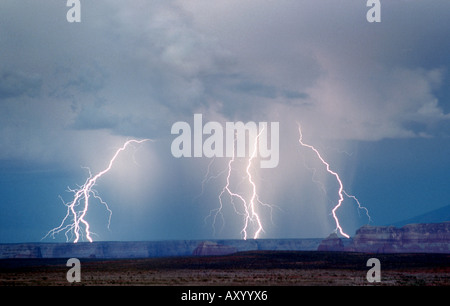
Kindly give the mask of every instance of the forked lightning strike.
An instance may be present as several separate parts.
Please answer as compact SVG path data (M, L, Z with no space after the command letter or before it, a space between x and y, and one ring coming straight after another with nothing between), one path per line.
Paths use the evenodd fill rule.
M257 154L257 146L258 140L262 132L262 129L256 137L253 148L246 167L246 177L251 189L251 193L250 197L246 199L246 197L238 193L232 191L230 187L231 181L230 183L233 168L232 166L235 161L234 153L228 163L226 183L219 195L219 207L210 213L209 218L213 213L213 226L215 226L216 220L219 215L222 217L222 225L224 221L222 213L223 203L223 196L228 193L231 203L236 214L243 216L244 224L241 232L243 240L246 240L249 236L248 231L251 224L253 224L255 229L253 236L253 240L259 238L260 233L264 230L261 219L257 210L257 205L266 206L272 209L272 205L261 202L257 193L257 187L251 172L252 162ZM241 205L241 209L238 208L235 201L238 201Z
M98 179L108 172L113 166L114 162L121 152L125 150L132 143L140 144L151 139L145 139L141 140L127 140L122 147L118 149L110 161L107 168L93 176L89 169L89 176L84 184L77 189L69 189L69 191L74 193L74 197L72 201L68 203L66 203L61 199L67 208L67 212L61 223L58 227L51 229L42 239L47 238L50 234L52 237L64 230L68 242L69 238L68 233L73 233L75 236L74 243L78 242L84 226L84 235L89 242L93 242L91 235L89 223L86 221L85 217L88 211L90 197L92 196L105 206L109 213L108 228L111 218L112 212L106 203L101 198L93 188L96 184ZM73 221L66 225L66 221L70 220L72 217ZM82 210L77 210L78 205L82 207Z
M247 238L247 229L249 225L249 222L256 221L257 230L256 231L253 238L256 239L260 236L259 235L263 229L262 225L261 220L256 210L256 204L258 203L262 205L268 205L261 202L257 194L256 185L254 181L250 170L252 165L252 161L255 157L257 152L257 144L260 136L263 130L262 129L255 139L255 143L252 154L248 160L248 164L246 168L246 171L249 183L251 185L252 191L249 203L245 211L246 212L245 219L245 224L242 232L244 236L244 240L248 239Z
M361 205L358 199L354 196L347 193L344 189L343 184L338 174L334 171L330 169L329 163L325 161L318 150L314 146L307 144L303 142L303 136L300 124L298 124L299 134L299 143L304 147L311 149L316 155L319 159L326 167L327 172L333 175L336 179L339 185L338 193L339 199L337 203L332 210L332 215L335 221L336 225L336 230L343 236L350 239L350 236L344 232L341 226L338 218L336 212L341 206L344 200L344 195L348 197L353 199L357 204L359 209L363 209L368 217L370 222L371 219L367 209Z

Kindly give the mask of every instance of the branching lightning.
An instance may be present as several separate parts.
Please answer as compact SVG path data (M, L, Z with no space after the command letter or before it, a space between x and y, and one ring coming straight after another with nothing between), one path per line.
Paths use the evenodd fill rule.
M222 225L224 222L222 211L224 204L223 196L228 195L229 197L235 213L243 217L243 222L244 224L241 231L242 238L245 240L249 237L250 226L254 227L253 239L257 239L264 230L261 219L258 213L258 206L265 206L272 209L272 206L261 201L257 192L257 187L252 174L252 163L257 154L257 146L258 140L262 132L262 129L256 137L250 157L248 159L245 174L246 181L250 187L250 195L246 197L245 195L232 191L231 186L231 178L233 170L233 165L236 161L233 147L233 155L227 163L227 170L226 183L218 196L219 202L219 207L211 211L207 218L212 216L213 220L213 228L215 227L216 221L219 216L222 218Z
M84 231L84 235L89 242L93 242L92 235L89 224L85 218L89 208L89 201L91 197L96 199L109 211L108 228L111 220L112 212L107 203L101 199L94 187L99 179L111 169L115 161L121 152L125 150L131 143L140 144L151 139L135 140L127 140L122 147L118 149L110 161L107 168L93 176L89 168L88 167L89 175L84 184L77 189L73 189L69 188L68 190L74 194L73 200L71 202L67 203L60 197L62 201L67 208L66 214L59 226L50 230L42 239L51 236L53 237L64 230L68 242L69 240L69 234L75 235L74 243L77 243ZM81 209L76 209L81 205Z
M332 215L335 221L336 225L336 230L343 236L347 238L351 237L343 231L336 213L341 206L344 200L344 195L349 198L352 198L357 204L359 209L365 210L367 217L371 220L368 210L360 204L359 200L354 196L347 193L344 189L343 183L339 176L337 172L331 170L329 163L325 161L318 150L314 146L307 144L303 142L303 136L300 124L298 124L299 134L299 143L304 147L311 149L316 155L319 159L326 167L327 172L334 176L339 186L338 191L338 195L339 199L337 203L332 210Z

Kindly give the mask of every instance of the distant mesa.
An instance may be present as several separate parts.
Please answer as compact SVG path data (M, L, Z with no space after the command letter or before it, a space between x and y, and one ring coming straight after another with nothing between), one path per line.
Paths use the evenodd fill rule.
M334 233L322 241L317 250L330 251L343 251L373 253L450 253L450 222L442 222L440 223L409 224L399 228L392 226L364 226L357 230L356 234L348 245L344 246L342 240Z
M321 243L318 248L318 251L343 251L344 249L344 244L342 240L340 239L336 233L332 233L325 239Z
M148 258L182 256L198 256L225 255L237 252L257 250L316 250L323 239L307 238L305 239L251 239L247 240L237 239L230 239L209 241L195 240L139 241L109 241L68 243L28 243L0 244L0 259L11 258L69 258L73 257L80 258Z
M1 246L0 247L0 259L9 258L40 258L42 257L41 250L39 247L32 244L6 244Z
M237 252L237 249L235 247L219 244L215 242L207 241L203 241L205 242L202 242L194 249L193 254L195 256L215 256L232 254Z

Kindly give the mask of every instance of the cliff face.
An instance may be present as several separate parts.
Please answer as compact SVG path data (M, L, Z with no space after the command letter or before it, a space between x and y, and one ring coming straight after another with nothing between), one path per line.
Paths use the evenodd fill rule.
M358 229L350 244L344 247L344 251L364 252L375 253L450 253L450 222L445 222L441 223L417 224L411 224L398 228L391 226L364 226ZM332 248L336 243L327 238L321 244L318 249L333 251L340 251L339 247Z
M336 233L332 233L325 239L322 242L319 246L317 250L320 251L343 251L344 249L344 245L342 240L338 237Z
M224 245L209 241L204 241L206 242L202 242L194 249L193 254L195 256L209 256L226 255L231 254L237 252L237 249L234 247Z
M40 258L42 257L41 250L38 246L29 244L13 244L9 245L6 245L0 246L0 259L5 258Z
M13 244L0 244L0 259L5 258L68 258L72 257L81 258L138 258L155 257L184 256L191 255L198 243L194 241L165 241L143 242L95 242L91 243L85 242L75 243L35 243Z
M222 255L229 252L247 251L254 250L316 250L322 239L262 239L252 240L216 240L213 242L206 242L195 240L151 241L142 241L134 242L130 241L120 242L81 242L76 244L70 243L34 243L12 244L0 244L0 259L5 258L68 258L72 257L81 258L138 258L159 257L182 256L192 256L197 247L196 255ZM213 254L218 252L221 254Z

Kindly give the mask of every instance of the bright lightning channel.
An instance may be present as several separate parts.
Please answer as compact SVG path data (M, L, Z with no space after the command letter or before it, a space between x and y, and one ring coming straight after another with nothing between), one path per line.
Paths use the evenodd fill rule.
M265 203L260 200L257 191L257 187L251 171L252 167L252 163L257 154L257 146L258 140L263 130L263 128L256 137L251 155L248 160L245 173L247 181L251 188L251 195L247 198L241 194L231 190L230 184L233 167L233 163L235 162L234 147L233 148L233 155L228 162L227 171L226 183L218 197L219 201L219 207L210 212L210 215L206 218L213 216L213 228L215 228L216 221L220 214L222 221L222 225L224 222L222 211L223 207L223 198L226 194L230 197L230 201L236 214L243 216L244 224L241 233L243 239L247 240L249 236L249 228L251 224L254 225L255 230L253 235L253 239L258 239L260 235L264 230L261 219L257 210L257 206L259 205L268 207L272 209L271 205ZM236 205L236 201L240 203L242 208L238 209Z
M368 210L360 204L359 200L354 196L347 193L344 189L343 183L339 176L337 172L331 170L329 163L325 161L318 150L314 146L307 144L303 142L303 136L300 124L298 124L299 136L299 143L304 147L311 149L316 155L319 159L326 167L327 172L334 176L339 185L338 193L339 199L337 203L332 210L332 215L335 221L336 225L336 230L343 236L350 239L350 236L344 232L341 226L338 218L336 212L341 206L344 200L344 195L348 197L353 199L357 204L359 209L365 210L365 211L370 223L371 219Z
M69 189L74 195L72 202L67 203L60 197L64 204L67 208L67 212L61 223L58 227L52 229L41 239L44 239L50 235L54 238L55 235L65 230L66 240L69 241L68 233L73 233L75 236L74 243L78 243L84 227L84 235L89 242L93 242L90 230L90 226L85 217L88 211L90 197L92 196L105 206L109 213L108 228L111 220L112 212L106 202L102 200L95 189L92 188L96 185L98 179L108 172L112 167L116 159L122 151L123 151L131 144L140 144L151 139L136 140L132 139L125 142L123 146L116 151L109 163L107 168L93 176L89 168L88 167L89 176L84 184L77 189ZM82 210L77 210L77 206L82 206ZM68 224L65 222L71 219L73 221Z

